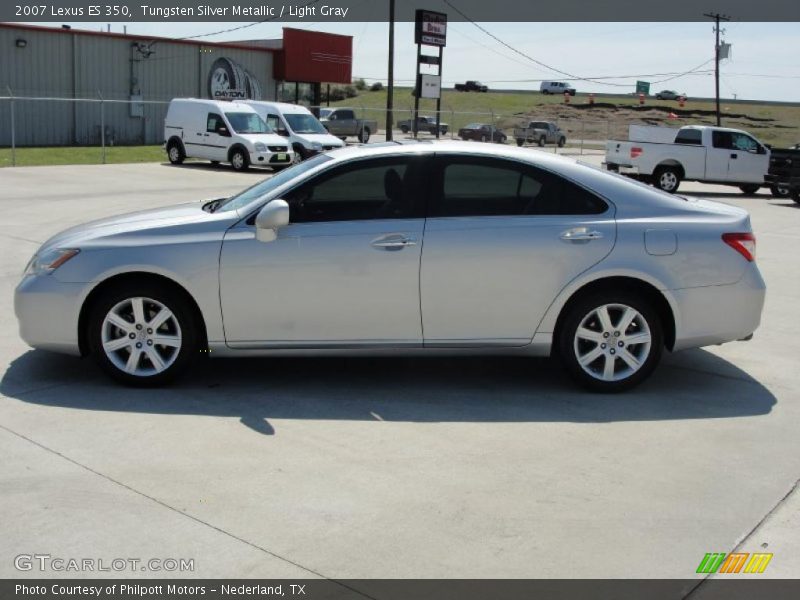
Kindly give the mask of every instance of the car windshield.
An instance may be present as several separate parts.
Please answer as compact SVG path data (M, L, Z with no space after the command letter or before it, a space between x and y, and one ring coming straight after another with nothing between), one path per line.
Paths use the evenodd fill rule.
M254 113L238 112L226 112L225 114L235 133L254 134L272 133L272 130L260 116Z
M536 128L547 129L548 127L548 123L546 122L532 122L530 127Z
M284 114L285 119L293 132L300 134L325 134L328 132L321 123L311 114L291 113L289 114Z
M263 197L284 184L332 159L331 157L324 154L319 154L311 158L279 172L268 179L260 182L238 194L221 202L214 208L213 212L220 212L235 211Z

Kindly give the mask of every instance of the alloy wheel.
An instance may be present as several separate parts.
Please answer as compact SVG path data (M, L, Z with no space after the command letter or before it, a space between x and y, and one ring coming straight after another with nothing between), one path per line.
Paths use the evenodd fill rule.
M629 378L641 369L651 352L652 338L650 327L647 321L639 311L627 305L614 303L602 305L590 311L581 321L575 332L573 343L574 351L577 361L583 371L595 379L608 382L620 381Z
M131 297L118 302L106 314L101 327L101 340L103 351L111 363L122 372L139 377L147 377L159 374L168 369L177 359L181 349L183 338L178 319L168 307L159 301L145 297Z

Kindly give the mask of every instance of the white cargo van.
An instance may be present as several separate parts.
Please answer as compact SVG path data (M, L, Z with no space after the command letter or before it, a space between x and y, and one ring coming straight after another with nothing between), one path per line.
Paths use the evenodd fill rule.
M172 164L181 164L185 158L208 159L214 163L229 162L235 170L246 170L250 165L267 166L277 170L293 164L293 152L286 139L275 134L251 106L238 102L191 99L173 99L170 103L165 121L164 137L167 155Z
M318 119L308 109L303 106L286 103L247 100L242 102L253 107L274 131L281 135L286 137L295 153L295 161L299 162L317 153L338 148L344 147L346 143L339 138L330 134Z
M540 92L545 95L552 94L562 95L566 93L572 96L576 96L576 89L564 82L554 81L543 81L540 85Z

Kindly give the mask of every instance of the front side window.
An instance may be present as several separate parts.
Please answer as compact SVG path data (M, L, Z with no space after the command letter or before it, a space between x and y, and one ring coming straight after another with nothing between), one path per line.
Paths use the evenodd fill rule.
M355 119L355 113L351 110L340 110L333 114L337 120L350 120Z
M712 143L713 147L717 148L726 149L733 149L733 145L731 133L726 131L712 131Z
M440 173L441 189L431 209L431 216L448 217L479 216L513 216L601 214L608 207L601 199L580 187L558 176L536 168L500 160L463 158L459 159L444 159Z
M732 133L731 137L732 141L732 145L734 149L753 153L757 152L759 145L753 138L745 134L739 133Z
M221 115L214 113L208 113L207 118L207 132L216 133L220 127L226 127Z
M267 117L266 122L269 128L276 131L284 128L283 127L279 116L274 114L268 114Z
M410 157L374 159L344 166L323 174L307 184L302 185L285 196L290 208L290 223L314 222L347 221L377 219L410 218L422 215L423 198L419 188L417 172L420 162Z
M225 114L234 132L241 134L256 134L271 133L272 131L260 116L256 113L236 112L226 112Z

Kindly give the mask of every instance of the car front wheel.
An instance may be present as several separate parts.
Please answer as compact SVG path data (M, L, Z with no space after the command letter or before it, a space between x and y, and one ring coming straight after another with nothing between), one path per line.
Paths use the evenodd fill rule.
M249 161L247 156L244 151L240 149L236 149L231 153L230 160L231 165L235 171L244 171L248 169L249 165Z
M749 195L756 194L760 188L760 186L753 184L749 185L745 185L739 186L739 189L745 194Z
M629 389L639 384L651 374L660 359L663 346L663 333L661 321L653 308L637 294L626 292L606 292L587 297L573 305L566 316L558 340L560 356L573 377L585 387L597 392L616 392Z
M185 368L198 353L197 325L188 302L176 291L151 284L137 285L123 285L104 293L93 306L89 315L88 336L91 353L102 369L113 378L127 385L140 386L162 385L169 382Z

